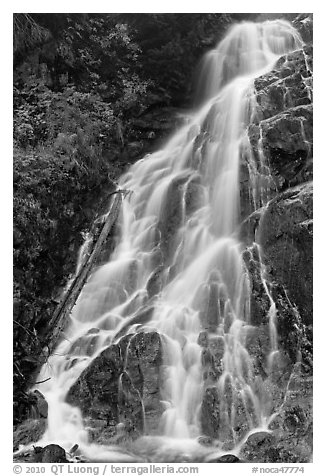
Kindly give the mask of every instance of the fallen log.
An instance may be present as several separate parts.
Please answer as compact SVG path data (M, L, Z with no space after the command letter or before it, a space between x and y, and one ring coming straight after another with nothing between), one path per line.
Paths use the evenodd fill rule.
M112 199L112 203L110 209L105 218L100 232L93 245L93 247L87 258L80 267L69 287L59 303L49 323L49 327L51 335L48 346L51 353L55 347L68 320L70 314L94 265L103 245L109 234L116 220L117 220L121 205L123 195L127 193L125 190L118 190L112 193L112 196L115 195Z

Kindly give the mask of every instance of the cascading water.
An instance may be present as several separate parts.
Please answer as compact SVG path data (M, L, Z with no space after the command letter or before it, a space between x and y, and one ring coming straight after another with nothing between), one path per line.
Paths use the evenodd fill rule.
M260 23L243 23L233 26L223 41L206 56L201 82L203 101L201 107L190 116L186 124L174 134L162 150L147 156L135 164L120 180L120 188L132 191L123 202L116 247L109 261L94 272L84 287L71 316L71 322L63 340L42 370L39 380L51 379L39 386L49 404L48 427L42 441L54 441L66 447L77 442L89 448L80 410L65 403L67 392L82 372L101 351L124 334L153 329L161 334L163 353L161 396L163 409L156 434L177 439L192 439L202 434L200 412L205 386L214 385L219 396L221 427L218 439L230 441L234 448L240 441L235 431L238 405L244 410L248 431L267 426L270 415L268 406L256 390L251 360L245 346L246 331L250 326L250 286L242 256L243 247L238 238L239 218L239 166L241 161L247 163L250 175L250 193L254 207L263 206L268 198L268 172L262 156L260 166L265 182L259 176L247 134L247 129L255 113L254 79L270 70L281 55L300 48L303 44L297 31L287 21L277 20ZM205 363L204 341L208 347L215 347L221 355L220 371L212 375ZM265 283L271 301L270 320L272 352L276 352L275 306ZM148 320L144 323L137 317L145 312Z

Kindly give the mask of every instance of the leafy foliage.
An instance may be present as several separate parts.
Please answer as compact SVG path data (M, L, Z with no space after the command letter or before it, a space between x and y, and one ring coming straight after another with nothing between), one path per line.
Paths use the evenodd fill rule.
M214 46L224 33L233 20L229 14L170 14L140 14L136 15L130 14L125 16L134 32L134 36L141 49L140 58L143 77L150 77L154 80L154 84L159 86L164 94L164 98L167 103L172 103L183 106L186 98L188 102L193 84L192 80L198 60L203 53Z
M28 14L19 13L21 14L15 14L13 18L13 45L15 53L22 52L31 47L48 39L49 37L49 31L42 27Z

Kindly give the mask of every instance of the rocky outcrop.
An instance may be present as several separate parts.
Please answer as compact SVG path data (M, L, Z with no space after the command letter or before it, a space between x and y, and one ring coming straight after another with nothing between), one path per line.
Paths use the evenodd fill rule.
M296 364L291 377L288 383L287 391L282 405L270 423L268 432L264 431L257 432L249 435L241 449L240 456L245 462L274 463L306 463L311 461L312 447L312 378L303 374L300 368L300 364Z
M271 178L273 185L270 191L270 200L267 205L251 214L244 222L242 229L242 237L249 245L244 257L249 273L252 287L251 308L251 318L254 325L266 324L266 317L270 303L262 284L261 275L263 261L265 279L271 286L270 290L276 303L278 314L278 329L280 341L293 362L298 349L298 324L306 344L311 338L312 312L312 162L313 153L312 74L313 67L312 54L312 15L302 14L294 22L305 42L304 46L299 50L280 58L271 72L256 79L254 85L256 96L256 110L255 119L249 129L249 138L257 166L257 170ZM261 255L249 244L253 241L258 241Z
M106 349L89 365L69 391L67 398L68 403L79 406L85 419L89 420L92 427L91 434L94 440L103 442L113 438L135 437L141 432L154 431L162 411L159 392L160 384L160 368L162 361L162 346L159 334L155 332L141 332L134 335L128 335Z
M290 189L278 195L269 204L261 220L259 240L264 251L264 256L270 266L269 275L278 283L282 284L286 288L290 301L296 305L305 324L312 324L312 243L313 235L312 208L312 184L309 182Z
M312 145L313 136L312 119L312 86L313 54L312 45L305 45L302 49L281 57L276 64L274 69L269 73L256 79L254 85L257 103L255 120L249 129L249 137L259 169L260 164L259 153L263 153L264 157L278 188L282 190L312 179L312 158L313 154Z
M66 453L64 449L58 445L54 444L50 444L43 448L40 448L40 451L36 452L36 455L35 462L46 463L65 463L69 461L66 458Z
M257 79L254 85L256 93L256 116L249 130L249 137L258 171L263 175L270 176L273 184L267 204L253 213L244 221L241 233L247 247L243 254L251 284L251 322L254 326L247 335L246 347L252 359L255 375L264 377L264 384L273 395L273 409L276 413L268 428L272 431L250 434L239 455L244 461L269 462L309 462L312 449L312 281L312 159L313 155L312 74L312 23L311 16L299 16L294 22L306 43L302 49L280 58L273 71ZM278 350L271 370L266 367L266 356L270 347L269 312L273 301L275 305Z
M303 13L299 15L294 19L293 24L295 27L299 32L303 40L306 44L311 44L313 40L313 15L311 14Z

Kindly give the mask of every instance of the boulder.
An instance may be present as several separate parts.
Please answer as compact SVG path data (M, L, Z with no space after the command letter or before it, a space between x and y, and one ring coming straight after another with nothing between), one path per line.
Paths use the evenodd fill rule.
M273 458L274 454L273 449L273 445L275 442L275 438L270 432L261 431L249 435L246 441L242 447L240 452L240 456L246 461L263 463L268 462L273 462Z
M208 455L204 460L205 463L241 463L242 461L236 456L232 454L225 454L221 456L212 455Z
M162 413L159 390L160 368L162 361L162 346L160 336L157 332L140 332L133 335L128 335L120 339L118 343L112 345L103 351L85 370L71 388L67 396L67 402L80 407L84 417L99 422L91 433L94 438L103 440L105 434L109 440L116 434L116 426L120 423L126 434L132 437L136 436L143 431L155 428ZM104 425L99 424L102 420Z
M66 457L66 453L64 449L58 445L54 444L51 444L46 446L41 450L40 451L35 453L35 462L46 463L64 463L68 462L68 461Z
M35 399L35 402L33 406L33 410L34 410L36 414L36 418L47 418L48 414L48 404L45 398L41 392L35 389L32 393Z
M239 463L241 462L239 458L236 456L232 454L226 454L222 456L215 461L217 463Z

